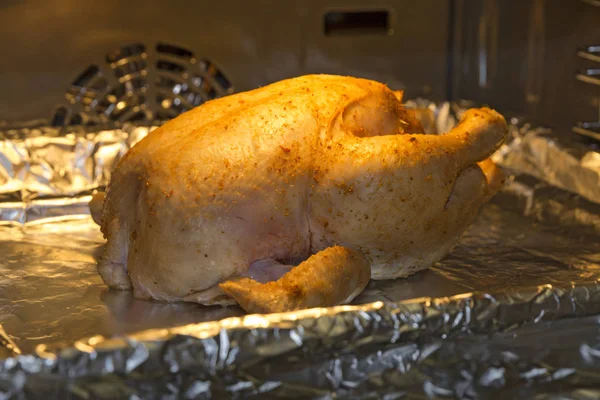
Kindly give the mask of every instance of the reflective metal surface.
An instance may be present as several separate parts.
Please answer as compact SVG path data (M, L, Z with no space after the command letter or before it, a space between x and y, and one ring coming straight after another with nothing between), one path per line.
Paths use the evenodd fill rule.
M600 394L592 388L600 383L598 342L600 302L600 200L597 190L600 173L599 153L557 140L547 131L514 123L511 141L494 156L511 173L505 189L487 205L450 254L437 266L402 280L372 282L351 306L258 316L244 316L240 309L134 300L130 292L107 291L94 268L104 241L88 214L87 203L92 191L105 185L116 160L149 129L131 127L94 133L81 131L62 135L48 128L6 132L0 146L0 218L5 226L0 227L0 325L0 397L109 398L279 398L283 397L344 398L490 398L527 398L552 394L557 398L595 398ZM464 110L456 104L435 105L421 100L411 105L430 108L432 130L446 131Z

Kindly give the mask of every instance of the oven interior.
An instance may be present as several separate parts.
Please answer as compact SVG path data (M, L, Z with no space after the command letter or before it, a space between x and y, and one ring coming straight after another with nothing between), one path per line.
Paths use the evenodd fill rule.
M600 3L596 0L563 1L553 0L502 1L498 0L424 0L417 2L401 0L380 0L375 3L358 0L307 0L300 2L283 2L274 0L213 2L193 1L173 3L161 0L120 2L113 0L91 3L66 0L6 0L0 6L0 70L0 120L3 126L21 126L35 121L56 126L155 121L169 119L212 98L265 85L281 79L309 73L329 73L359 76L381 81L396 89L405 89L406 98L426 98L432 100L467 100L497 108L503 113L556 129L562 135L600 137Z
M143 0L90 2L70 0L4 0L0 2L0 378L0 398L345 398L600 398L598 320L600 313L600 152L600 0L420 0L188 1ZM260 316L245 315L241 309L139 300L129 291L108 290L95 270L106 241L89 215L92 195L105 186L119 158L159 123L212 99L311 72L350 75L378 80L434 111L436 127L452 127L466 107L488 105L507 115L512 139L493 156L509 173L505 188L489 203L451 254L431 268L402 280L373 282L353 305Z

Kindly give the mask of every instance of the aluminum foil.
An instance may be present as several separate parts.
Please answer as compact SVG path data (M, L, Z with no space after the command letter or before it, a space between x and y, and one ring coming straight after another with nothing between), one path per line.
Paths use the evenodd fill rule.
M487 205L447 258L434 267L402 280L372 282L353 305L280 314L244 316L240 309L134 300L129 292L107 291L96 273L94 265L104 243L85 206L93 191L104 187L118 158L153 128L131 126L99 131L83 130L63 132L47 128L28 128L0 133L0 224L0 321L0 398L52 397L57 398L278 398L282 397L343 398L532 398L597 398L600 318L600 203L593 177L599 175L598 153L574 143L564 143L543 129L534 129L514 119L510 141L494 157L512 173L504 190ZM419 100L412 105L429 110L432 131L445 131L453 125L465 107L448 103L438 105Z
M0 371L6 394L44 395L59 398L323 398L435 398L450 397L473 398L521 398L551 393L584 394L577 398L593 398L600 394L596 388L572 390L598 381L599 349L588 330L598 330L599 317L580 318L587 314L600 312L600 294L597 286L585 286L564 290L545 286L532 291L509 292L498 296L466 294L444 299L416 299L398 304L378 302L366 305L307 310L301 312L227 319L221 322L145 332L114 340L95 337L75 343L74 347L54 353L41 346L35 355L5 360ZM572 321L559 318L579 315L575 329Z

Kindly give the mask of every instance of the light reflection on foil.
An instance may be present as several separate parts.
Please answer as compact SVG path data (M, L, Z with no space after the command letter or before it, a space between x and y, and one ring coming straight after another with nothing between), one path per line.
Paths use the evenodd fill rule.
M105 186L117 159L148 133L148 128L132 127L98 132L80 131L64 135L45 127L0 133L0 199L0 229L0 325L0 397L18 396L65 398L279 398L283 397L342 398L548 398L600 398L600 349L598 338L600 323L600 237L599 154L577 145L567 146L546 131L513 124L511 131L513 139L496 154L494 159L514 173L503 190L484 209L447 258L434 267L402 280L372 282L352 305L282 314L244 316L240 309L134 300L130 292L107 291L94 269L104 242L86 207L92 192ZM447 131L464 110L455 103L411 102L429 114L428 132Z
M0 132L0 224L23 224L60 215L85 215L90 214L86 202L93 191L105 187L117 162L129 148L148 134L155 127L142 127L126 126L122 128L92 132L82 129L63 134L56 128L29 128Z

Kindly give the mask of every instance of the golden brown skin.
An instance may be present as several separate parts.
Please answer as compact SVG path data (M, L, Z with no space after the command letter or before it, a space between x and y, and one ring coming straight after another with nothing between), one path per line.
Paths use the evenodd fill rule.
M370 267L369 262L360 252L339 246L333 246L319 252L306 260L279 279L263 284L249 278L239 278L227 281L219 285L224 292L234 298L246 311L256 313L282 312L292 310L307 308L332 306L349 301L359 294L366 286L370 278Z
M506 123L500 114L485 108L467 111L460 124L447 135L424 135L414 115L400 104L401 96L379 83L357 78L323 75L312 75L282 81L259 89L211 101L163 125L131 149L114 171L104 203L102 230L107 240L106 252L97 269L106 283L113 288L134 290L135 297L193 301L205 304L227 304L233 301L220 289L218 284L246 310L274 311L347 302L364 287L367 264L340 257L323 257L339 247L344 254L363 255L374 279L400 278L430 266L447 253L477 213L479 206L497 190L501 174L487 159L506 137ZM253 274L268 259L286 262L308 260L273 283L259 284L239 279ZM305 290L290 289L289 282L302 282ZM349 282L349 288L335 286Z

